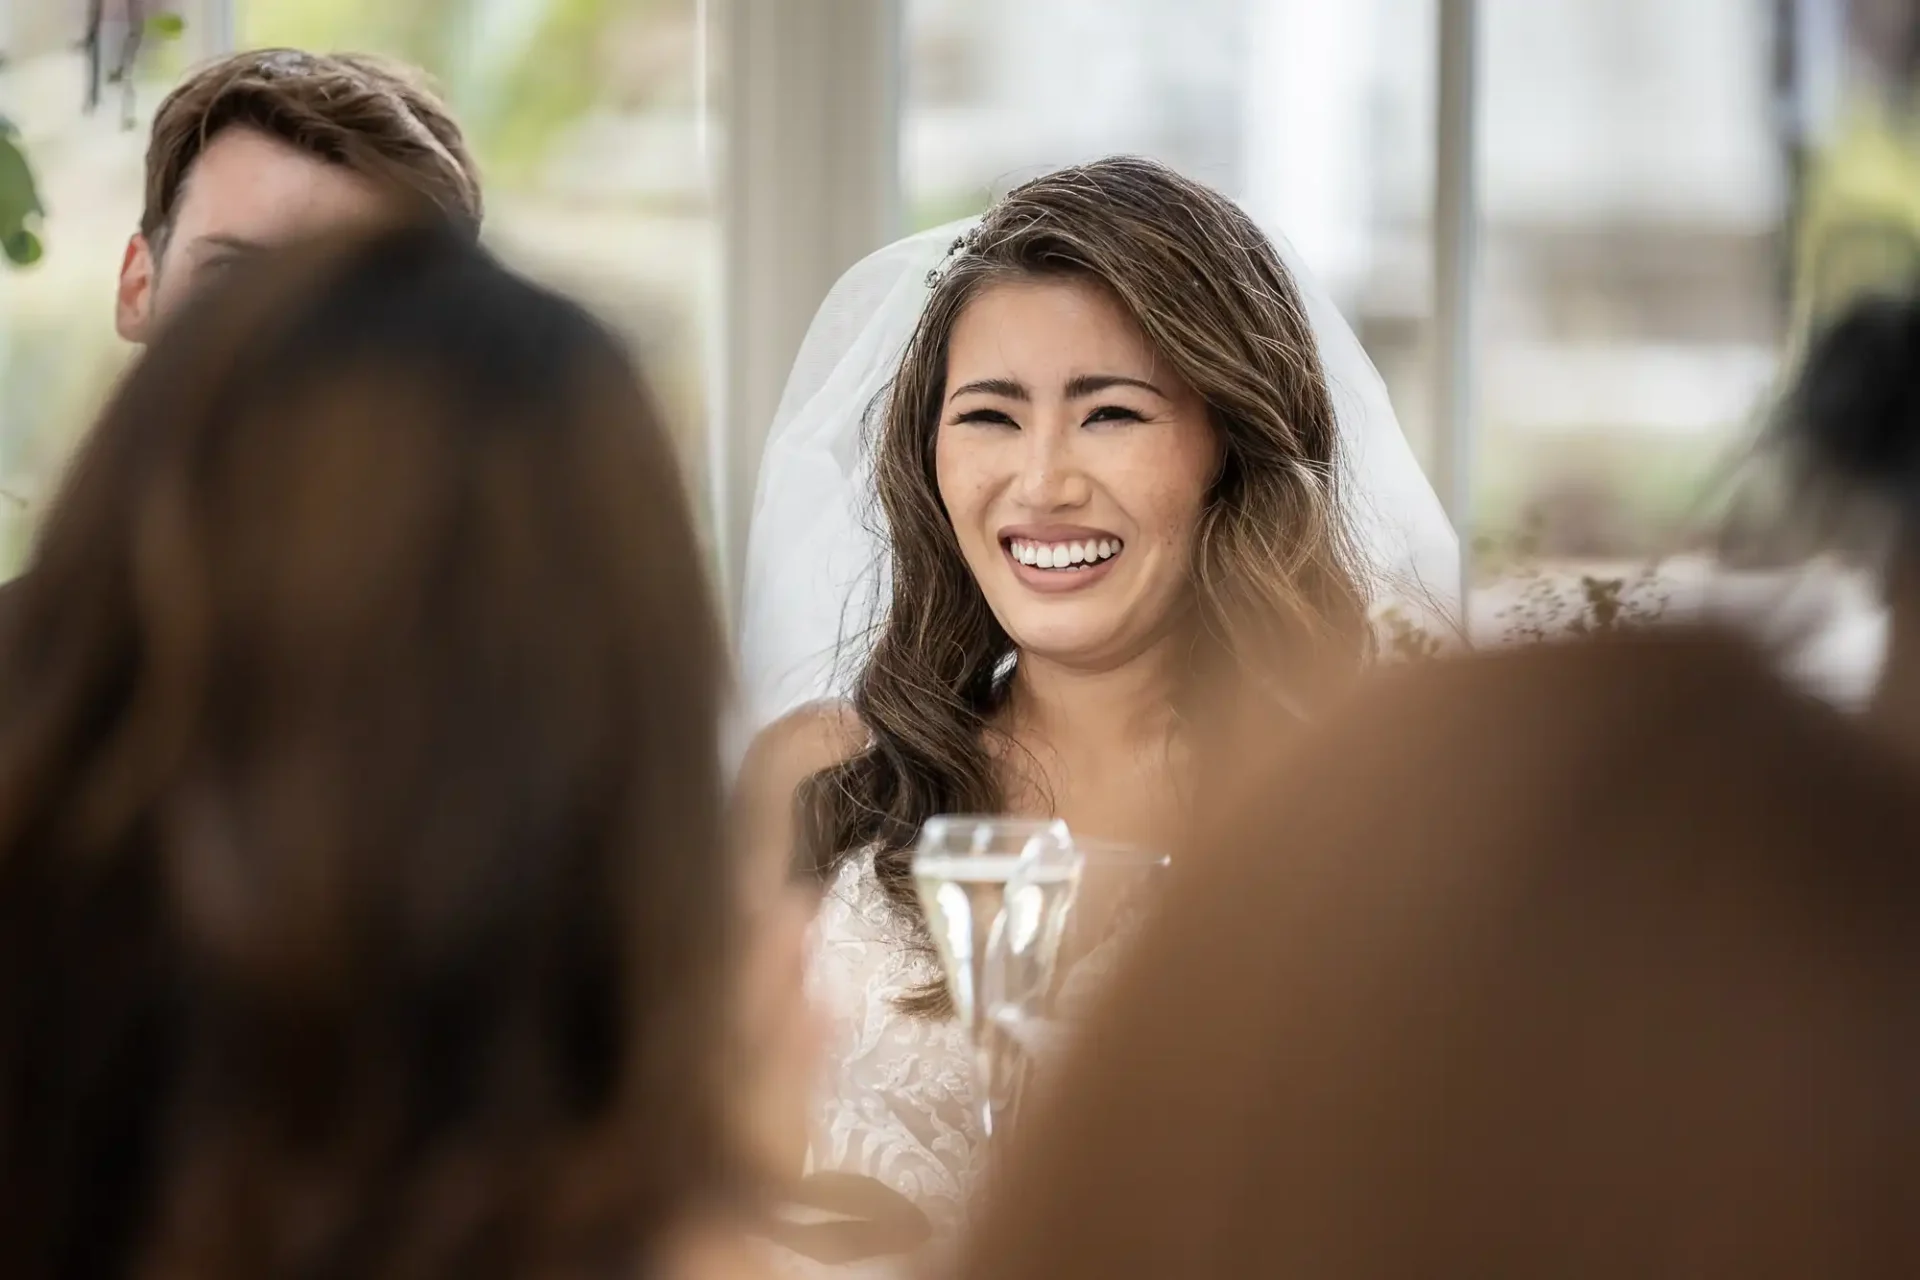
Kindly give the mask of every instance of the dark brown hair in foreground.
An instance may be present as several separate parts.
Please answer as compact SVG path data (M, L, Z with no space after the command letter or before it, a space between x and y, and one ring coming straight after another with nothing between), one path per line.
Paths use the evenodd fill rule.
M1511 653L1394 676L1257 769L1231 821L1184 860L1171 902L1102 1017L1019 1143L966 1275L976 1280L1300 1277L1382 1280L1504 1277L1885 1278L1920 1274L1920 1093L1920 826L1910 782L1853 724L1783 688L1758 656L1719 638L1682 636Z
M131 374L86 445L0 625L0 1270L21 1280L629 1275L657 1231L719 1177L715 1059L725 1013L731 881L720 854L717 722L724 657L667 435L617 342L573 305L516 278L454 231L411 230L275 260L191 305Z

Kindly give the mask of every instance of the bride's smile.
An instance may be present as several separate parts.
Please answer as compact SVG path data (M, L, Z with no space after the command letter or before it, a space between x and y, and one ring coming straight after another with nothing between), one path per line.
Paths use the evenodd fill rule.
M1081 274L1007 280L980 290L957 319L948 351L945 403L936 443L937 485L963 558L1002 627L1024 652L1077 665L1127 661L1163 638L1190 598L1193 543L1210 484L1220 467L1221 445L1204 402L1158 355L1111 289Z
M1049 593L1083 590L1102 580L1112 571L1114 558L1124 550L1124 541L1105 531L1078 526L1025 526L1002 530L1000 540L1009 558L1014 562L1016 576L1032 590Z

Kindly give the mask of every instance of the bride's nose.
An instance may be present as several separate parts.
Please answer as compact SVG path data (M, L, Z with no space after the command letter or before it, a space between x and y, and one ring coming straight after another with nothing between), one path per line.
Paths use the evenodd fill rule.
M1024 506L1035 511L1059 510L1083 505L1090 497L1091 484L1077 457L1076 440L1078 432L1071 427L1039 426L1023 433L1019 473L1014 486L1014 498Z

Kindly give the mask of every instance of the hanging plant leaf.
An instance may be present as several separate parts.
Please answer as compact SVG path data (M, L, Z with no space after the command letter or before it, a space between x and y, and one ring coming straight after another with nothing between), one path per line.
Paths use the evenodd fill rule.
M34 232L23 229L7 237L0 247L8 261L19 267L29 267L38 263L44 254L43 244Z
M20 144L19 131L8 121L0 117L0 249L8 260L19 266L33 265L45 251L36 233L36 225L44 212L33 173Z

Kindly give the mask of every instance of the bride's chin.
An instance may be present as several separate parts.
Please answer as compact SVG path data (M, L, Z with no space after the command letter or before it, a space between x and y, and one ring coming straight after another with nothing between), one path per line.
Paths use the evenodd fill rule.
M1187 630L1191 620L1189 609L1143 609L1139 600L1125 603L1085 599L1072 601L1057 600L996 611L1014 645L1017 661L1039 660L1047 665L1085 673L1119 670L1139 661L1154 661Z
M1096 670L1125 664L1131 651L1123 629L1111 625L1087 626L1060 625L1056 622L1052 625L1039 625L1009 630L1019 659L1044 661L1049 664L1079 670Z

